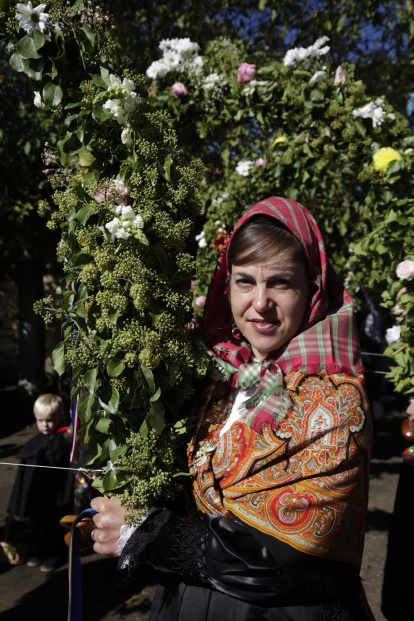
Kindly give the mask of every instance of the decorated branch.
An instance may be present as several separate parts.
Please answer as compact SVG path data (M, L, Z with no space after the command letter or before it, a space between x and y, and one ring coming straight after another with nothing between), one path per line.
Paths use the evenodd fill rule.
M394 110L384 96L368 97L364 83L354 78L355 67L344 60L340 67L330 65L329 37L322 37L309 46L290 49L277 60L272 53L249 50L242 41L214 40L203 50L194 42L182 38L160 42L160 55L148 68L147 75L153 82L151 96L156 106L168 106L175 118L179 135L185 145L185 136L191 134L192 142L186 147L201 156L208 167L208 176L201 188L207 223L195 238L199 247L198 266L208 277L197 282L196 305L201 309L205 301L206 283L231 228L246 208L261 197L278 194L297 200L309 207L322 227L332 261L351 290L361 286L375 288L399 321L393 332L398 339L386 353L394 355L395 364L390 375L399 392L414 391L414 294L410 275L402 277L397 268L403 261L414 261L413 234L413 197L414 138L405 118Z
M40 212L48 217L48 227L62 231L58 251L65 273L57 293L61 302L50 296L36 304L46 323L57 317L62 321L62 339L52 354L57 373L71 372L71 400L76 400L80 424L78 440L89 449L91 467L104 469L94 484L103 492L121 494L128 508L138 504L142 512L161 499L173 497L180 487L177 475L186 469L184 435L191 421L187 400L191 397L195 379L204 374L206 362L194 343L191 325L193 313L190 283L195 274L195 262L185 249L200 207L198 188L202 166L183 159L169 113L149 104L145 78L112 63L111 18L90 2L51 0L46 4L8 2L2 16L2 29L13 69L26 75L32 81L35 105L49 110L60 125L61 136L55 149L46 144L43 156L46 172L54 192L52 203L42 202ZM109 460L115 468L105 468Z

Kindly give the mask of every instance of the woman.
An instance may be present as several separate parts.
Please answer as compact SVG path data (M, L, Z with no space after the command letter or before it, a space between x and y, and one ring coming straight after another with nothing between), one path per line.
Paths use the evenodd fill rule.
M352 621L371 618L359 580L365 525L369 461L372 434L350 298L327 261L322 236L311 214L296 202L281 198L270 198L253 206L238 222L219 259L205 307L204 332L216 365L216 375L205 385L196 428L188 449L189 466L193 477L193 494L198 511L193 517L182 517L164 509L155 510L127 541L120 559L120 576L151 566L158 570L160 582L151 612L150 620L252 619ZM124 514L117 500L95 500L91 503L97 511L94 549L101 553L114 553Z

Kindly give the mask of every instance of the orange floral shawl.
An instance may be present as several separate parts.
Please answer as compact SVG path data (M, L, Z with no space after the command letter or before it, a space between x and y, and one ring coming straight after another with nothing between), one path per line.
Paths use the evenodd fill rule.
M362 555L367 505L368 475L372 437L371 419L362 376L352 377L342 373L328 375L323 373L309 374L298 371L285 375L285 386L292 398L293 406L275 429L265 424L260 434L241 421L237 421L220 439L219 434L232 408L235 391L229 384L213 379L206 385L194 435L188 447L188 459L193 478L193 493L199 510L237 519L308 554L360 565Z

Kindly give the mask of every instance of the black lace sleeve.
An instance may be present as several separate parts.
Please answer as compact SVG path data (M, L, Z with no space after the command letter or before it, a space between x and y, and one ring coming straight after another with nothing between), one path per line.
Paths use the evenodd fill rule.
M176 515L165 509L160 509L152 514L135 532L128 541L119 560L118 581L129 580L142 573L149 565L159 573L161 581L175 579L190 585L208 587L252 603L272 605L284 605L294 601L303 605L319 603L327 600L345 597L350 590L358 586L358 578L351 569L348 576L344 568L338 576L329 575L329 571L320 573L316 565L314 573L308 558L305 573L301 571L300 559L293 550L295 562L290 567L284 550L284 562L280 564L266 546L256 538L244 524L215 515L201 514L194 519Z

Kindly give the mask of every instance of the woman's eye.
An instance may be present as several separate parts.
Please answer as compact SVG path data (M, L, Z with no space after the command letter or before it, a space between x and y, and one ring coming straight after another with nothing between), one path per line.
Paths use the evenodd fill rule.
M253 284L253 281L252 281L248 279L237 279L236 282L237 285L241 286L245 286Z
M285 279L277 279L271 283L271 286L282 287L289 287L291 282Z

